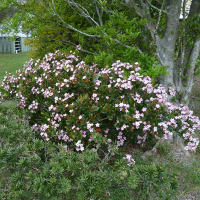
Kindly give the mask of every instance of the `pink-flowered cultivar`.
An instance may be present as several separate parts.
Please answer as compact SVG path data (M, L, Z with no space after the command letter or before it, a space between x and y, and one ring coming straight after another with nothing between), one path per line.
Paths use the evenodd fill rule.
M79 60L72 52L69 56L57 51L57 52L48 54L41 60L31 60L25 64L23 71L18 71L16 76L7 74L1 84L0 94L3 99L14 97L19 100L18 106L29 111L30 124L32 125L32 129L39 133L39 137L43 137L46 141L55 141L64 143L67 149L79 151L83 151L87 145L93 146L94 142L93 138L95 134L100 134L106 139L106 143L115 142L119 147L128 142L136 143L151 148L160 138L171 139L177 134L185 140L185 149L195 151L200 141L195 136L200 127L200 121L187 106L174 104L167 101L169 95L175 95L174 89L170 88L168 94L162 86L154 87L150 77L141 75L138 63L132 65L128 63L123 63L119 61L113 63L111 67L107 67L100 69L95 65L91 66L87 66L85 62Z
M127 153L125 157L123 157L123 159L127 160L128 164L126 165L130 166L135 164L135 160L133 159L132 155L128 154Z

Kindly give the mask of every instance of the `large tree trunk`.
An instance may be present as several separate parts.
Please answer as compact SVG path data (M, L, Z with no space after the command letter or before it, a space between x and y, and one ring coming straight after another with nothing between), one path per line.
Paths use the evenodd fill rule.
M156 48L156 53L161 65L167 67L167 74L163 76L161 82L167 90L169 87L173 87L177 92L177 99L179 103L183 103L188 104L190 95L192 90L194 75L195 70L200 51L200 37L194 37L192 45L187 43L186 40L187 40L188 26L183 27L182 30L183 35L178 35L178 31L180 27L180 20L181 8L183 12L183 22L189 21L193 17L198 14L200 14L200 0L193 0L191 5L189 14L186 20L185 10L185 6L188 0L163 0L162 8L157 8L150 3L153 1L141 0L130 0L129 3L131 2L137 14L144 18L148 19L146 26L150 32L155 44ZM159 19L157 21L151 17L150 9L157 9L161 13L165 13L167 17L167 22L166 27L164 31L164 36L162 37L156 32L160 22ZM180 39L182 41L180 44Z
M195 42L195 43L192 50L191 56L189 58L189 67L187 71L187 75L188 77L187 81L186 86L183 87L183 93L184 91L182 99L187 105L189 102L189 98L192 91L194 80L194 75L196 66L200 51L200 39L197 39Z
M177 83L177 76L176 76L178 72L177 70L176 61L175 56L174 58L176 44L178 27L179 27L179 17L181 12L181 8L182 0L175 0L177 1L172 0L168 0L166 3L166 12L168 13L167 18L167 25L164 36L161 38L158 36L155 37L155 41L157 49L157 55L159 60L161 64L162 65L167 67L167 73L166 75L162 77L161 82L166 89L170 87L172 87L176 89L176 91L178 91L182 90L182 85L178 84Z
M187 22L185 28L182 30L185 31L185 38L183 38L183 41L189 40L188 39L187 37L192 37L193 39L194 37L192 45L191 43L189 46L187 42L183 42L183 50L182 51L180 57L184 57L176 60L182 61L180 62L176 62L176 66L175 71L177 75L176 76L176 87L177 91L180 95L180 101L189 105L190 95L192 91L194 80L194 76L199 55L200 51L200 37L195 35L188 35L189 28L187 23L194 23L192 22ZM195 16L200 14L200 1L198 0L192 0L188 17L186 20L189 21ZM200 21L196 21L196 23L200 23Z

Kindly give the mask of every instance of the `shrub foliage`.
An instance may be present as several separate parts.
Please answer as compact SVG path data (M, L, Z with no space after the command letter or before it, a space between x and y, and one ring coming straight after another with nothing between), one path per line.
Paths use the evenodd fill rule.
M112 148L110 152L103 152L106 154L100 156L99 151L87 150L82 153L72 152L66 152L63 145L59 145L41 140L36 137L35 133L30 130L24 120L19 119L15 114L20 111L0 107L0 142L0 200L55 200L87 200L92 199L97 200L101 199L118 200L143 200L151 198L156 199L171 199L177 188L175 177L165 165L151 164L149 165L144 163L135 165L128 165L127 159L121 159L122 155L118 152L116 148ZM99 145L102 141L98 139Z
M168 95L164 88L160 84L157 88L152 85L150 77L141 75L139 72L140 68L136 62L134 65L118 61L111 66L101 69L95 65L89 66L72 53L69 55L58 52L48 54L41 60L31 60L25 64L24 71L18 71L16 76L10 75L6 75L1 85L1 96L3 99L14 97L19 100L19 108L28 110L29 120L33 130L38 133L38 137L42 137L46 140L65 144L67 150L83 151L87 146L94 147L96 134L104 137L106 146L112 142L116 142L117 146L122 146L126 141L130 143L137 144L151 148L160 138L171 139L178 133L186 142L186 149L195 151L199 142L194 133L200 128L200 121L186 106L182 105L178 106L167 101ZM169 95L174 95L173 89L169 89Z

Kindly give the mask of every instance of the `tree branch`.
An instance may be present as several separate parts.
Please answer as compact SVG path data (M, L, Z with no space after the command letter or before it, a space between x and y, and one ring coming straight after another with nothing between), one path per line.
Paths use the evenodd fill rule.
M149 30L153 39L155 39L154 32L155 32L155 28L154 21L151 17L149 11L149 6L146 4L141 0L140 0L142 7L141 9L136 2L136 0L133 0L129 2L128 5L129 6L133 7L137 14L142 18L146 18L148 20L146 24L147 29Z
M77 29L69 24L66 23L63 19L57 12L55 7L54 0L52 0L52 6L53 6L52 10L54 14L55 15L60 19L65 26L71 30L72 30L88 37L92 37L94 38L101 37L97 35L93 35L89 34Z
M110 40L114 40L116 42L120 45L129 49L135 49L135 48L125 44L121 43L118 39L110 38ZM141 49L138 47L137 48L139 52L139 53L143 53Z
M197 62L200 52L200 38L196 40L193 48L192 51L190 58L190 67L188 69L187 73L188 77L187 86L188 90L191 91L193 84L194 75L195 69Z
M162 11L164 4L164 0L163 1L161 8L160 10L159 8L159 15L157 23L154 31L154 36L156 34L157 30L159 27L162 14L163 11Z
M78 50L92 55L99 55L99 54L92 52L82 48L82 47ZM66 44L70 44L74 46L76 49L77 47L77 45L76 44L66 40L62 40L62 42Z
M196 15L200 13L200 1L198 0L192 0L192 2L190 8L189 14L187 20L192 20L192 18ZM185 67L188 63L189 65L190 60L191 52L192 54L193 45L187 45L186 47L185 45L185 50L184 63ZM184 34L188 34L190 31L189 25L187 24L186 23L185 31L186 33ZM190 36L194 38L195 41L195 37L194 36Z
M163 10L164 1L163 0L162 8L160 9L157 7L153 5L147 0L146 0L147 2L150 6L151 7L156 10L162 13L162 12L166 14L167 14L169 13L165 10Z
M169 48L174 48L171 50L174 50L175 46L176 38L179 22L179 16L180 16L182 0L178 0L174 1L175 0L169 0L169 4L167 6L167 13L168 11L167 20L167 27L165 31L165 34L163 40L165 40L167 45L171 47Z
M100 13L99 8L96 4L96 9L99 20L100 25L103 26L102 15L102 13Z
M145 11L138 6L135 0L131 0L133 1L127 3L126 5L133 7L138 15L142 18L146 17Z
M75 7L80 13L83 17L87 18L97 26L99 26L98 22L96 22L94 18L92 18L87 9L82 6L79 4L75 2L74 1L74 0L69 1L71 0L65 0L65 2L66 2L70 5Z
M186 40L186 30L184 25L183 30L183 38L181 48L181 65L185 64L184 63L185 54ZM186 11L185 13L186 9L186 1L188 0L183 0L182 13L183 11L183 21L185 24L186 15ZM182 76L182 72L180 75Z
M74 31L84 35L88 37L98 38L102 38L101 37L100 35L91 35L77 29L69 24L66 23L63 19L57 12L55 7L54 0L52 0L52 6L53 6L52 10L54 14L55 15L59 18L66 27ZM117 39L110 37L110 40L112 40L119 44L120 45L127 48L131 49L135 49L135 48L128 45L124 44ZM81 16L85 17L88 17L87 12L88 12L85 8L81 7L81 9L86 10L83 12L87 13ZM90 54L93 52L86 51L88 50L83 50L87 53L91 53ZM72 3L72 2L68 0L64 0L67 1L65 2ZM138 50L141 54L143 52L138 48ZM105 36L109 36L105 33L104 34ZM96 23L97 26L100 26L98 25L100 24ZM74 5L77 3L73 2L76 3L72 5ZM76 6L78 6L77 4ZM91 17L90 19L92 19ZM103 22L102 23L103 25Z

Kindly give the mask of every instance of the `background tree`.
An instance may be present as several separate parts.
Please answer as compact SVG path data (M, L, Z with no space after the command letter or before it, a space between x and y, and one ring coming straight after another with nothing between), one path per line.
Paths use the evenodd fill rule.
M179 0L175 1L171 0L155 1L147 1L140 0L139 2L135 0L127 1L128 6L135 10L140 17L148 19L148 22L146 23L146 27L149 31L152 39L156 48L157 57L159 61L163 66L167 66L167 75L163 77L163 83L165 87L173 86L179 94L179 101L181 102L188 103L190 94L193 86L194 74L197 69L197 64L199 55L200 45L199 24L200 20L200 1L196 0L190 0L191 4L187 13L186 10L186 4L190 1L186 0ZM180 19L181 9L183 17L184 18Z
M0 23L5 19L9 17L13 16L13 15L15 11L13 8L5 8L3 9L2 7L0 14Z
M65 51L75 50L79 49L79 54L88 64L96 63L103 67L112 63L117 60L128 62L138 62L142 63L143 73L147 74L153 77L159 76L164 71L154 55L154 49L149 47L149 43L151 43L148 31L144 27L146 20L141 19L131 10L127 10L126 6L124 2L120 3L115 1L108 3L105 1L90 0L82 1L71 1L59 0L55 1L49 0L44 0L40 1L34 0L30 0L22 4L15 0L4 0L2 7L14 6L17 12L12 18L7 19L4 23L6 25L4 30L9 31L15 29L16 33L18 31L18 27L21 26L24 32L31 32L32 38L29 39L28 44L32 46L32 56L37 57L41 57L49 52L53 52L58 49Z

